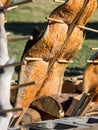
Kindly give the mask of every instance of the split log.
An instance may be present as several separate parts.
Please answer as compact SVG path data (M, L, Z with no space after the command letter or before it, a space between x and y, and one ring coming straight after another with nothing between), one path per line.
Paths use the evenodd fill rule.
M67 115L67 116L71 116L70 115L73 109L70 110L70 114L69 115L67 111L69 110L70 106L74 108L76 104L73 104L73 99L74 101L77 96L77 100L75 101L79 101L79 94L63 94L59 96L56 95L52 96L46 96L38 99L33 102L32 103L32 107L37 109L43 112L44 113L45 113L55 118L59 118L63 117ZM49 119L48 117L47 119Z
M54 98L47 96L39 99L38 99L32 103L33 106L42 111L47 113L47 114L51 115L55 117L62 118L60 117L64 117L64 112L61 105L55 100L54 99Z
M18 95L16 105L18 107L22 106L27 109L31 102L40 97L47 95L57 94L57 95L61 93L63 80L63 76L65 71L65 69L68 64L69 63L63 63L62 65L56 61L60 59L68 60L68 61L74 58L77 53L80 49L83 41L83 29L78 28L78 25L85 26L86 24L89 20L93 12L96 10L97 6L97 1L95 0L77 0L71 1L69 0L54 10L50 16L52 18L60 20L65 22L65 24L62 24L51 21L48 21L46 30L42 36L39 40L35 42L32 41L32 46L30 46L29 50L25 48L26 52L25 50L23 57L23 61L26 57L38 58L42 58L43 60L44 61L27 62L27 65L25 65L21 67L19 83L31 82L32 80L36 82L36 85L32 86L28 86L28 88L23 88L18 90Z

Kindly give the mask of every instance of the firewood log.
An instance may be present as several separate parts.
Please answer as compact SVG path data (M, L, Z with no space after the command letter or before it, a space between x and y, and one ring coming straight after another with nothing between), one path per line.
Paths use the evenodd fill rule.
M52 117L57 118L61 118L67 115L68 116L70 116L71 113L76 104L79 100L81 95L79 94L75 94L69 93L71 94L62 94L59 96L60 95L45 96L38 99L33 102L32 101L31 107L35 108L43 112L44 113L45 113L52 116Z
M25 60L25 57L37 58L41 58L44 60L40 61L27 61L27 65L23 65L21 68L19 78L19 83L21 83L35 81L35 85L31 86L29 86L26 88L22 88L18 90L16 105L16 107L22 107L26 108L31 102L40 97L50 95L56 95L60 94L62 89L63 77L66 67L69 63L58 63L58 60L67 60L69 61L74 58L77 53L80 49L82 45L83 41L83 29L81 29L77 27L78 25L85 26L86 24L89 20L92 14L93 14L97 7L97 0L70 0L58 7L51 13L50 18L52 18L63 21L63 23L53 22L55 21L49 20L47 24L47 27L41 38L40 38L34 45L32 41L32 46L30 46L30 48L26 50L23 56L23 60Z

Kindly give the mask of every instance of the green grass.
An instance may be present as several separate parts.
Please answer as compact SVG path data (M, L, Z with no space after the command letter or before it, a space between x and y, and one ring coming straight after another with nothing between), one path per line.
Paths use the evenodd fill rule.
M37 28L41 30L44 26L46 21L45 17L48 17L50 14L54 9L54 8L58 6L60 4L52 2L52 0L37 0L33 3L31 3L19 6L18 8L12 11L6 13L6 18L8 22L5 27L8 32L11 32L11 36L20 35L28 35L32 33L33 28ZM83 43L82 49L80 51L74 59L72 64L69 64L65 74L66 75L70 76L75 75L82 74L86 64L86 60L90 58L91 55L95 53L95 51L91 51L90 48L93 47L98 47L98 34L91 32L86 31L86 37ZM21 41L13 43L8 43L9 53L11 58L14 55L16 55L17 59L17 61L20 61L21 56L24 49L24 48L26 41ZM90 21L87 26L90 27L97 29L98 29L98 24L97 19L98 15L98 11L96 11L96 12L92 17Z

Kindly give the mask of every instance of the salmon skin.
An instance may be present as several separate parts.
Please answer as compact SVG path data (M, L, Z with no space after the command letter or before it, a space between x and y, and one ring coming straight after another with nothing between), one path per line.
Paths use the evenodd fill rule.
M57 95L61 93L62 89L63 77L66 67L69 63L59 63L58 60L68 60L68 61L74 58L79 51L82 45L83 41L83 29L81 29L77 27L78 25L85 26L86 24L89 20L92 14L93 14L97 7L97 0L69 0L63 4L55 9L51 14L50 17L59 20L63 20L64 24L52 21L48 21L46 30L45 31L41 38L37 40L35 40L36 42L31 41L29 42L33 45L30 44L29 50L28 48L27 51L25 47L25 52L23 56L23 60L27 62L27 64L22 66L20 71L19 80L19 84L28 82L35 81L35 85L28 86L24 88L19 88L18 90L16 102L16 107L22 107L24 108L28 106L31 102L40 97L50 95ZM62 51L55 62L47 75L47 71L50 65L54 58L61 48L65 41L67 41L66 42ZM34 58L40 58L43 60L38 61L26 61L26 56L27 57ZM73 23L74 27L71 32L69 36L68 37L68 33L70 30ZM78 15L81 10L82 10L82 12L79 17L75 23L74 22Z
M95 95L94 101L98 102L98 63L88 63L85 68L84 74L83 89L84 93L88 94L89 92L93 97ZM94 61L98 60L98 52L95 52L97 53L93 53L95 54L91 56L90 59L90 60Z

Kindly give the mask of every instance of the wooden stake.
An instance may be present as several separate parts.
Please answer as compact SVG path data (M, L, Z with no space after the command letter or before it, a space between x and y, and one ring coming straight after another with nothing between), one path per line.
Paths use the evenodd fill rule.
M97 33L98 33L98 30L87 27L79 25L78 28L84 29L90 31ZM47 18L46 16L46 19L51 21L63 24L65 24L65 22L61 20L52 18Z
M24 0L13 4L2 6L4 7L0 7L0 10L2 10L6 9L20 5L32 2L34 2L34 0Z
M11 33L10 32L6 32L6 35L10 35Z
M73 63L73 61L63 60L58 60L58 63Z
M87 63L92 63L90 64L98 63L98 60L87 60Z
M98 50L98 48L90 48L90 50Z
M47 20L52 21L58 23L65 24L65 22L61 20L52 18L48 17L50 18L46 17Z
M77 27L80 28L90 31L97 33L98 33L98 30L87 27L78 25L80 26Z
M8 38L8 42L13 42L23 40L33 40L33 36L31 35L27 36L18 36L14 38Z
M14 7L10 7L6 10L8 11L18 8L18 6L12 6Z
M26 61L24 61L15 63L3 65L0 65L0 69L3 68L9 67L12 66L17 66L26 65L27 63L25 62L28 61L42 61L44 59L40 58L34 58L26 57L25 59Z
M18 62L16 63L15 63L3 65L0 66L0 70L2 68L4 68L12 66L20 66L26 64L23 62Z
M12 109L0 110L0 114L11 112L22 111L24 109L22 108L16 108Z
M43 61L43 59L41 58L37 58L25 57L25 60L28 61Z
M33 82L30 82L22 84L11 86L11 89L15 89L19 88L26 87L29 85L30 86L31 85L35 85L35 84L34 80Z
M61 3L65 3L65 1L63 0L53 0L54 2Z

